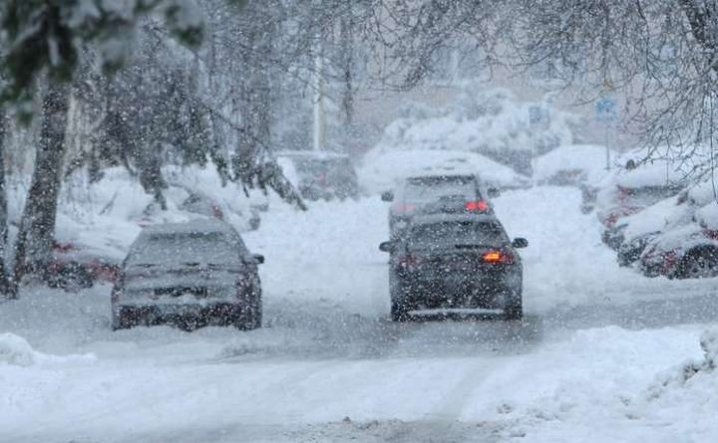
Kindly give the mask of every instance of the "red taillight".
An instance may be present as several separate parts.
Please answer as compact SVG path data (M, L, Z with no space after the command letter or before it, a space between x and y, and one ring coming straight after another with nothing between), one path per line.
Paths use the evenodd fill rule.
M398 203L393 206L393 210L395 213L404 214L408 214L412 213L416 210L416 206L411 204L404 204Z
M511 254L501 251L493 250L487 252L483 254L482 258L485 263L496 264L510 264L514 263L514 258Z
M489 211L490 208L488 202L482 200L478 200L480 201L475 201L467 202L465 206L466 210L470 212L479 212L481 213Z

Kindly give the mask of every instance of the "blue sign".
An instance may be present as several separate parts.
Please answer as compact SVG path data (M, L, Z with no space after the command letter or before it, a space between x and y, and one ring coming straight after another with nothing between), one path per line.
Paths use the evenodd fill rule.
M616 121L618 118L618 114L616 101L611 98L606 97L599 99L596 103L596 120L600 122L608 123Z

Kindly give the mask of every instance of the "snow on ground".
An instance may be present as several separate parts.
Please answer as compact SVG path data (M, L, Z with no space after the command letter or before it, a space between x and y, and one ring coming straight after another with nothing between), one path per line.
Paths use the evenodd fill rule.
M616 265L615 255L600 243L600 227L594 216L579 213L580 195L576 189L543 187L504 193L494 204L510 235L528 237L531 246L523 251L527 320L521 324L496 321L444 321L395 324L388 321L387 258L376 247L387 235L387 206L376 197L341 203L314 203L307 213L285 207L268 213L258 231L243 235L251 250L267 256L261 271L264 292L265 328L247 333L229 328L205 328L189 334L169 327L140 328L113 333L109 328L109 286L102 286L75 294L29 287L19 301L0 304L0 442L311 441L513 441L715 441L718 437L715 415L718 374L700 346L701 338L714 357L716 336L702 333L718 324L714 280L692 281L651 280Z

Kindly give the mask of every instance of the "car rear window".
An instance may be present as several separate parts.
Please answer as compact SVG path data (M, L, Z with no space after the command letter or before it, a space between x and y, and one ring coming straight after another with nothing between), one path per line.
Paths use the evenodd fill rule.
M187 232L177 233L170 232L166 233L154 233L148 235L134 247L134 251L130 254L129 265L148 264L204 263L214 263L219 264L238 261L238 250L229 241L225 234L218 232Z
M475 181L466 179L462 180L444 180L440 177L432 179L410 179L407 183L405 189L405 200L408 202L419 202L434 201L447 196L462 196L468 199L473 199L478 197Z
M453 246L465 244L470 245L495 245L507 242L507 237L503 229L499 224L491 222L457 221L445 222L417 225L412 228L409 240L409 247L414 248L439 247Z

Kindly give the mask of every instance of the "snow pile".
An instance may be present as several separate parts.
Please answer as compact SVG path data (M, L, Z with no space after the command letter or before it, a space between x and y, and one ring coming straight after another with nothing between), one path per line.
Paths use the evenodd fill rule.
M625 188L636 188L648 186L661 186L670 185L679 186L686 185L692 174L696 172L692 164L683 159L678 157L658 155L647 152L643 147L623 154L615 159L613 163L613 173L605 179Z
M557 110L547 103L519 102L509 91L502 89L486 90L474 84L465 84L458 100L443 108L430 109L416 105L405 109L402 116L387 127L378 147L387 149L406 150L455 150L481 153L526 172L530 167L530 158L535 154L540 154L560 145L570 144L574 141L572 128L579 122L574 116Z
M25 367L35 364L37 359L37 355L28 342L21 337L11 333L2 333L0 336L0 364L6 364Z
M253 206L256 202L256 194L251 198L233 182L223 187L217 172L212 169L195 167L165 167L163 173L169 185L164 191L168 209L162 210L151 195L147 194L136 179L122 167L104 169L101 181L91 183L85 171L79 171L70 176L63 185L60 200L56 234L57 241L81 245L83 251L117 261L123 259L129 246L144 226L163 223L182 222L194 219L212 217L211 208L209 213L192 212L182 205L191 194L198 194L215 204L221 211L224 219L242 231L250 229L250 219L255 216Z
M545 154L534 159L532 163L534 180L538 183L548 183L568 180L574 184L578 182L585 182L592 184L600 182L607 175L606 164L606 147L598 145L565 145L552 150Z
M647 389L641 408L644 415L652 421L666 423L666 429L677 435L681 435L685 441L714 441L718 432L718 422L715 418L715 414L718 409L718 373L715 368L718 361L718 329L712 329L703 333L700 339L700 345L704 355L703 359L691 360L680 366L660 375L655 383Z

